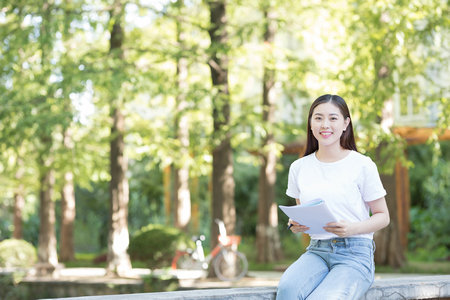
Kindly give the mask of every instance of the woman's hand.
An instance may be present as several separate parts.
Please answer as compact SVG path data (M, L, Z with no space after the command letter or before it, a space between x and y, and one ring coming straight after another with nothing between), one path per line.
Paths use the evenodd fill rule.
M323 227L325 231L336 234L337 235L341 237L346 237L354 235L358 233L357 230L357 223L353 223L343 220L339 221L341 222L332 222L328 223L325 227Z
M310 229L309 227L302 225L296 222L291 219L289 219L288 226L290 230L294 233L303 232Z

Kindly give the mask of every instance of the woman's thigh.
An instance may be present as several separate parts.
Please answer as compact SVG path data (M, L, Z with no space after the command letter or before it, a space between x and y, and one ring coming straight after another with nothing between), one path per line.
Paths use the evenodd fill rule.
M314 290L308 298L308 300L319 299L359 299L370 287L373 281L374 277L373 246L371 240L357 239L350 238L344 243L339 241L333 245L334 250L328 257L331 270L316 289Z
M336 299L337 300L344 299L349 300L354 299L356 300L363 296L370 287L373 281L371 280L365 275L353 267L346 265L335 266L326 276L313 292L308 296L307 300L321 300L325 299L330 300Z
M329 271L326 262L319 256L310 252L306 252L283 273L278 286L277 295L277 300L305 299L319 284L322 281Z

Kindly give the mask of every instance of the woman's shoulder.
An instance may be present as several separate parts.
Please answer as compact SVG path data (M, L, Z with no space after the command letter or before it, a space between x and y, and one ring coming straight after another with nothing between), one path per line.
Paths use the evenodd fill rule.
M291 168L294 167L298 167L308 162L313 161L314 156L315 154L313 153L299 158L295 160L295 161L291 163Z
M356 151L352 151L351 154L351 159L352 163L358 163L363 166L371 165L374 164L374 163L370 156L366 155Z

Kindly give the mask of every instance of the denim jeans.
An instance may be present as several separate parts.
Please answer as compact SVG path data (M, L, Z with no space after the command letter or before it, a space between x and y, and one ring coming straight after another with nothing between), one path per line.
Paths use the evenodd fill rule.
M325 240L312 240L305 253L285 271L280 280L277 292L276 300L313 299L323 300L340 299L358 299L363 296L370 287L373 282L375 269L374 262L374 255L375 247L374 243L371 239L354 237L356 238L337 238Z

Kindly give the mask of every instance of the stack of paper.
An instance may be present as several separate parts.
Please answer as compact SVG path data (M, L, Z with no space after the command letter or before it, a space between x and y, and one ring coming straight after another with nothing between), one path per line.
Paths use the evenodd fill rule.
M337 219L333 215L329 209L324 201L320 199L316 199L304 204L292 206L285 206L279 205L280 209L291 219L302 225L305 225L311 229L308 230L304 232L310 234L314 234L327 233L323 228L327 223L333 222L337 222Z

